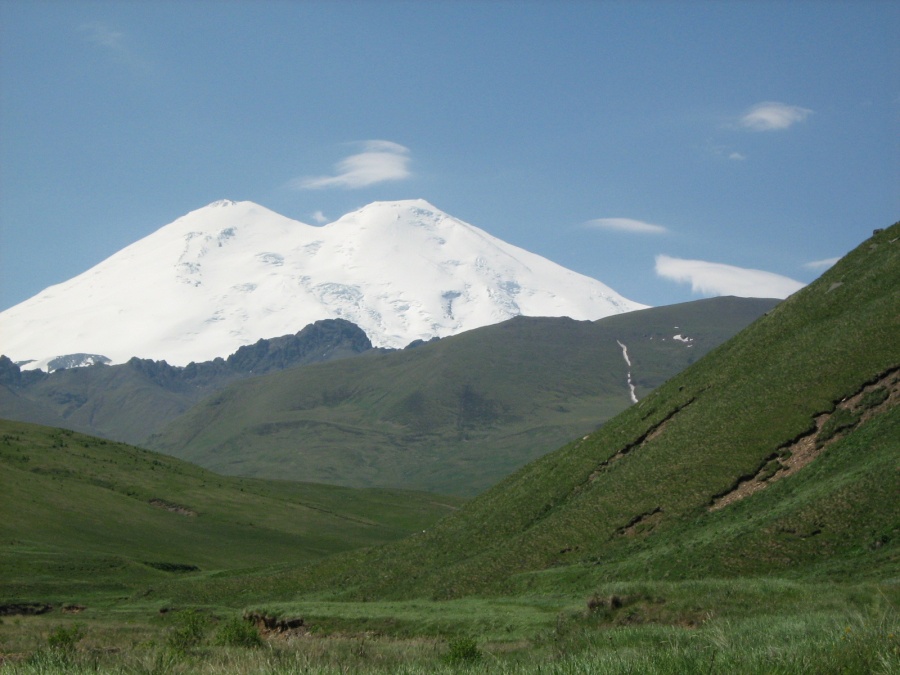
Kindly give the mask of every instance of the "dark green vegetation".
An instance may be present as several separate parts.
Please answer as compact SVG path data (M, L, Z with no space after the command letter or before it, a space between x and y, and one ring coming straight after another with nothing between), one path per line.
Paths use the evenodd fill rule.
M459 505L456 498L386 490L355 490L333 486L223 477L173 458L68 431L0 420L0 589L0 603L20 602L37 597L43 603L57 603L82 597L82 588L96 602L97 596L126 594L143 584L153 584L187 574L205 574L260 565L307 562L343 550L390 541L426 527Z
M117 366L100 365L56 371L50 374L39 371L22 371L6 357L0 357L0 417L66 428L132 444L138 444L206 396L236 380L300 365L343 358L373 349L364 332L352 323L339 319L319 321L306 327L295 335L260 340L252 345L242 347L228 357L181 367L170 366L165 362L136 358Z
M199 404L149 441L148 446L222 473L266 477L278 476L355 486L391 486L471 496L486 489L516 469L574 437L585 434L630 405L628 371L640 398L774 306L774 300L718 298L612 316L595 322L579 322L564 318L519 318L403 351L365 354L355 358L292 369L235 383ZM620 343L625 344L633 367L627 366Z
M2 619L0 641L15 673L74 672L451 673L894 673L900 671L900 508L900 222L869 239L818 280L599 429L531 463L427 530L390 544L338 554L309 563L282 561L248 570L161 572L154 581L104 595L97 579L51 595L35 582L9 601L39 609L52 600L55 608L45 614ZM258 628L264 646L240 645L235 616ZM76 618L62 614L62 604L89 606ZM157 561L181 561L157 554Z

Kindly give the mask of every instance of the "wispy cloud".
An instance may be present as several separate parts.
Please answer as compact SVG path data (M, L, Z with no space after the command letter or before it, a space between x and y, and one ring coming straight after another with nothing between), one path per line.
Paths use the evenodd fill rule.
M147 73L151 70L151 63L137 54L126 33L106 23L98 21L83 23L78 27L78 31L82 34L87 42L97 46L106 51L112 59L133 69Z
M816 261L812 261L804 264L803 267L808 269L817 270L824 270L830 268L840 260L839 256L834 258L830 258Z
M693 292L709 296L730 295L746 297L784 298L806 285L788 277L765 271L738 267L725 264L705 261L675 258L665 255L657 255L655 269L659 277L680 283L690 283Z
M755 105L742 115L738 121L738 126L751 131L767 131L784 130L797 123L804 121L813 111L799 106L789 105L778 102L763 102Z
M115 51L125 51L125 34L121 31L101 22L89 22L79 26L79 30L84 34L87 41Z
M362 143L362 152L350 156L335 164L335 175L297 178L291 182L291 186L297 189L313 189L334 188L357 189L383 182L402 180L412 176L408 166L410 161L409 149L392 141L370 140Z
M314 221L319 224L325 224L328 220L327 218L321 210L316 210L311 216Z
M731 146L727 145L713 143L712 140L707 140L707 148L710 154L717 157L726 159L730 161L742 161L746 159L745 155L735 150Z
M663 226L627 218L601 218L588 221L583 224L587 227L632 233L651 234L660 234L668 232L667 228Z

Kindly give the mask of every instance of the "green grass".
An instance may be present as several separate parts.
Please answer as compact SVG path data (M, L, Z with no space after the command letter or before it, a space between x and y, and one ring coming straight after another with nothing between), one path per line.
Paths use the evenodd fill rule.
M235 612L209 607L151 615L145 610L70 618L54 615L3 620L0 624L0 651L10 656L2 672L19 673L92 672L115 673L155 672L188 673L256 672L263 673L644 673L892 673L900 664L900 625L896 608L900 595L896 587L871 584L818 584L762 579L617 583L598 586L590 598L475 599L446 602L305 603L281 606L284 616L304 616L310 631L292 636L269 636L262 642L222 644L221 635L240 620ZM63 649L53 642L65 635ZM600 596L606 603L590 602Z
M171 578L203 577L216 571L312 561L343 550L383 543L422 530L459 506L459 498L390 490L358 490L321 485L223 477L173 458L69 431L0 420L0 565L0 603L37 597L43 601L89 604L97 594L127 594Z

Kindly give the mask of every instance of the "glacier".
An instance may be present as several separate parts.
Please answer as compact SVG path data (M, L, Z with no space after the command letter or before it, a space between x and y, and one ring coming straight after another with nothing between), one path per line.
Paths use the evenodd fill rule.
M376 347L401 348L414 341L445 337L517 316L566 316L578 320L590 320L647 307L623 297L604 284L499 239L441 211L423 199L372 203L327 225L309 225L281 215L252 202L220 200L184 216L123 249L78 276L51 287L0 314L0 352L28 368L42 368L59 356L79 353L105 356L114 365L135 356L184 365L226 355L259 339L291 334L320 319L347 319L362 328Z

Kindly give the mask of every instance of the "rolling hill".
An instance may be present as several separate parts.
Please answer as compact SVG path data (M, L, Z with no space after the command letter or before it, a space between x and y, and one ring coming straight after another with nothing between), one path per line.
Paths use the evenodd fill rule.
M424 528L460 505L457 498L387 490L356 490L331 486L222 477L179 460L155 453L61 429L0 420L0 583L0 601L39 597L45 602L61 593L78 594L83 587L115 594L183 572L202 573L272 564L273 560L308 562L342 550L393 540Z

